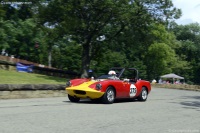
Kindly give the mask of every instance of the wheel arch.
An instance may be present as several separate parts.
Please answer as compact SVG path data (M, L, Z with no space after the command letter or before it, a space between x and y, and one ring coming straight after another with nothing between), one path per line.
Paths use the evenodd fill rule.
M146 90L148 95L149 93L149 91L147 86L143 85L142 88L144 87ZM141 91L142 91L142 90L141 89Z
M116 96L116 92L117 94L116 89L113 85L108 85L107 89L106 87L106 92L108 88L110 87L114 90L115 94L115 98Z

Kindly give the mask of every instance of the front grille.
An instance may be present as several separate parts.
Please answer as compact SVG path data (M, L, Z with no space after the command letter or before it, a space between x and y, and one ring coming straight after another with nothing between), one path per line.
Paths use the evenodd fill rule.
M84 91L79 90L75 90L73 91L77 94L85 95L87 93Z

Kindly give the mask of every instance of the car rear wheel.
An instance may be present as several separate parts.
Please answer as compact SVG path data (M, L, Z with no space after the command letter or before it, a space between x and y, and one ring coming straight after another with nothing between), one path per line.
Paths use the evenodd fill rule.
M142 90L138 98L139 101L146 101L148 96L148 93L146 88L144 87L142 87Z
M68 94L68 97L71 102L79 102L80 98L78 98L71 96Z
M106 104L112 104L114 102L115 98L115 92L113 88L112 87L108 87L106 92L105 93L102 98L102 102Z

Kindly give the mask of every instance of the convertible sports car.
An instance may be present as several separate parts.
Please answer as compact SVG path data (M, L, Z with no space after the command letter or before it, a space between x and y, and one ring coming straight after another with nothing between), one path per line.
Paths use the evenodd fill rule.
M91 78L89 79L73 79L66 83L67 87L66 88L67 94L68 92L68 97L71 102L79 102L80 99L88 99L95 100L99 99L104 103L109 104L113 103L115 99L130 98L134 99L138 99L140 101L146 101L149 93L150 93L151 89L151 87L150 82L143 80L139 80L138 77L138 73L137 69L133 68L113 68L109 71L108 75L103 75L99 77L96 79Z

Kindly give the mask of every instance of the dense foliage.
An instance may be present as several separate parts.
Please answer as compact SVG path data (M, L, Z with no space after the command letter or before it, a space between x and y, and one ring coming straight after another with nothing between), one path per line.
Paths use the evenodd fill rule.
M171 0L95 0L91 1L85 0L52 0L46 1L32 2L28 4L0 4L0 49L2 49L2 54L14 55L15 57L32 61L65 70L69 70L81 73L83 77L88 77L88 69L92 69L97 75L106 73L112 67L134 67L138 69L140 73L140 78L150 80L155 79L159 80L159 76L169 73L175 73L184 77L188 83L200 84L200 53L200 25L197 23L186 25L178 25L173 21L181 16L181 10L174 7Z

